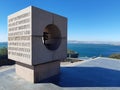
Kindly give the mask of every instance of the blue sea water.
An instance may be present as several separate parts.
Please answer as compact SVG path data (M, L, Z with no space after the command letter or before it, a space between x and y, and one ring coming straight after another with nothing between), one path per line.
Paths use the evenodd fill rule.
M5 47L7 47L8 43L7 45L7 42L0 42L0 48Z
M79 57L96 57L100 56L107 57L111 55L111 54L118 53L120 54L120 46L111 45L107 44L87 44L73 43L69 43L68 45L68 49L74 50L75 51L79 53Z

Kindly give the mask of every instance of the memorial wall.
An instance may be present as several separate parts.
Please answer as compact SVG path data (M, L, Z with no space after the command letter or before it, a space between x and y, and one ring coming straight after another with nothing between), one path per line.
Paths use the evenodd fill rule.
M23 59L28 61L29 60L30 62L31 56L31 43L30 45L31 41L31 15L29 11L26 12L26 9L24 13L23 12L21 13L18 12L18 13L14 15L14 13L12 16L8 16L8 50L9 58L15 60L19 60L17 61L23 60Z

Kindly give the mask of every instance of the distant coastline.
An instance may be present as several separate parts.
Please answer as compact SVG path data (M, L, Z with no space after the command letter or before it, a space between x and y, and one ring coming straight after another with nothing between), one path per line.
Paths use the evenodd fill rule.
M71 43L76 44L74 43L79 44L104 44L113 45L120 46L120 40L119 42L111 41L82 41L72 40L68 40L68 44L73 44ZM0 44L8 44L8 42L0 42Z
M113 45L120 46L120 41L82 41L72 40L68 40L68 44L74 43L78 44L76 43L81 44L104 44Z
M0 42L1 43L8 43L6 42Z

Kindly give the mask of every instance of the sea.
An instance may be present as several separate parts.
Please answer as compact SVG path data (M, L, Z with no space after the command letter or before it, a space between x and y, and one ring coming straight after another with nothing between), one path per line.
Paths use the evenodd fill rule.
M7 42L0 42L0 48L5 47L7 47L8 46Z
M116 53L120 54L120 45L116 45L104 44L89 44L75 43L68 43L67 47L69 48L67 49L73 50L79 53L79 58L85 58L98 57L100 56L104 57L108 57L112 54L116 54ZM0 43L0 48L3 47L7 47L7 42L2 42L4 43Z
M79 53L79 57L86 57L84 58L91 57L97 57L101 56L104 57L108 57L112 54L120 54L120 45L116 45L104 44L88 44L74 43L69 43L68 45L68 49L74 50L75 51Z

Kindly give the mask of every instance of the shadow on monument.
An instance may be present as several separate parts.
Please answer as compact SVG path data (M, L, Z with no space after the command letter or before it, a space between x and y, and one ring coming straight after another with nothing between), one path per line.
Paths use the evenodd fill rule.
M95 67L61 67L61 71L60 75L56 75L56 76L50 78L43 81L41 82L44 83L52 83L57 85L61 87L120 87L120 71L118 71L110 69Z

